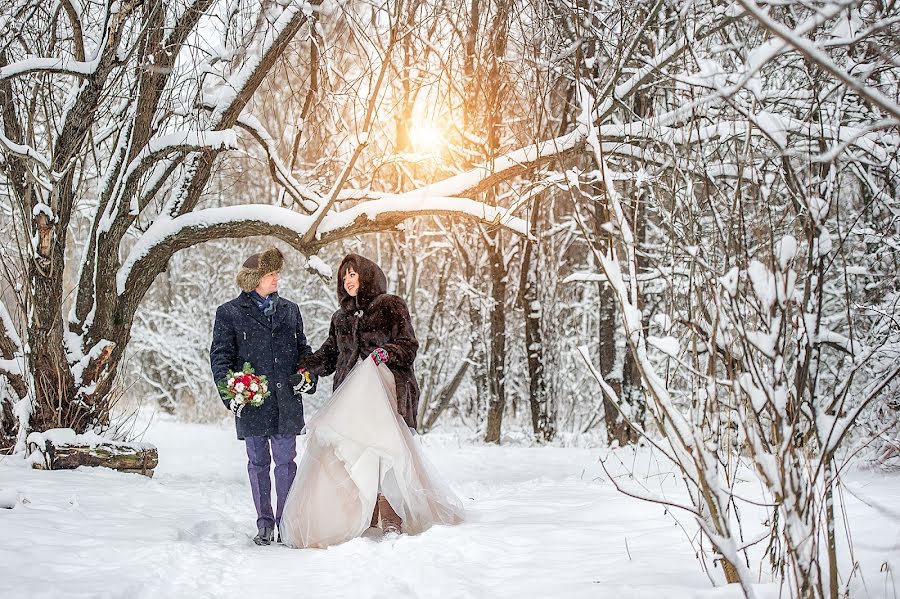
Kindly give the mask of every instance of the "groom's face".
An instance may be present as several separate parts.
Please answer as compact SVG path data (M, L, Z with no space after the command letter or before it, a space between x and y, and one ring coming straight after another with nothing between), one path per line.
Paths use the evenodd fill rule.
M343 280L344 288L351 297L355 297L359 290L359 278L357 273L352 268L348 268L344 275Z
M278 290L279 276L279 272L276 271L268 273L261 278L256 290L259 295L265 297Z

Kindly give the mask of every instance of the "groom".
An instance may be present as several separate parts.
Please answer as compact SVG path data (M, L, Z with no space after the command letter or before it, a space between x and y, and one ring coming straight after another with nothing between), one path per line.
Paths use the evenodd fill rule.
M210 354L211 368L216 385L226 379L229 370L238 371L249 361L257 375L267 376L270 394L259 407L247 405L240 411L233 400L225 405L235 414L237 436L246 443L250 483L257 514L258 533L253 540L258 545L269 545L275 538L275 529L279 524L285 501L296 472L296 437L305 425L300 392L313 393L316 382L298 388L296 395L289 378L297 372L299 359L312 352L304 334L303 324L298 305L278 296L279 275L285 259L277 248L271 248L260 254L255 254L246 259L235 280L242 291L238 297L217 307ZM274 514L272 509L270 466L274 457L277 506Z

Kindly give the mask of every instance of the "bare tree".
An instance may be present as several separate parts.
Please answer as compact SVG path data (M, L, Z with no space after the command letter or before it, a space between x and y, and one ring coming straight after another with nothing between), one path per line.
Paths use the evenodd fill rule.
M868 215L873 205L896 206L898 171L892 142L879 132L898 128L891 97L898 91L895 59L876 48L892 39L897 7L865 4L809 6L790 2L764 11L752 2L739 2L747 11L713 21L701 5L681 15L691 26L656 28L665 41L656 55L643 58L662 89L651 119L637 110L618 123L609 121L620 98L603 95L615 87L626 91L641 71L603 85L584 86L581 96L596 170L570 182L595 184L593 193L579 195L578 215L584 236L591 240L601 273L623 316L628 347L646 394L651 421L663 442L633 420L631 425L679 466L691 503L675 505L692 515L723 567L726 582L740 583L747 597L755 594L740 513L746 502L732 491L744 451L767 489L771 563L793 597L838 597L852 567L840 564L837 547L835 489L840 482L840 456L864 410L894 388L900 369L883 363L888 335L869 336L871 313L859 308L865 293L853 281L857 260L868 260L855 249L865 237L854 225L868 219L882 235L891 233ZM664 335L650 334L641 282L658 279L665 304L654 324ZM638 189L655 217L641 220L649 229L645 243L639 237L628 201ZM599 200L610 208L604 226L614 243L598 240L588 207ZM627 417L627 404L599 370L592 369L608 401ZM732 43L729 52L712 56L709 45L721 34ZM863 55L871 62L865 82L851 72ZM622 488L640 498L674 505L664 499ZM879 374L861 381L862 371ZM639 158L639 169L626 157Z

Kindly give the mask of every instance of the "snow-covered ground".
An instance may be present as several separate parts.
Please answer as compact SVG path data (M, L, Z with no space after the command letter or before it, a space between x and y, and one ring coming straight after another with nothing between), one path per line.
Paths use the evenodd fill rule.
M660 506L636 501L617 492L597 460L604 456L626 484L640 484L678 500L681 487L647 448L634 451L553 447L489 446L459 441L461 435L427 435L423 442L430 458L464 501L468 521L458 527L436 527L419 536L390 539L361 538L326 550L293 550L282 546L256 547L250 540L255 530L243 445L235 439L231 428L155 420L143 439L159 446L161 462L154 479L102 469L46 472L29 470L0 457L0 496L16 501L15 509L0 509L0 598L49 597L201 597L406 598L668 598L699 597L721 599L741 597L738 587L714 587L695 557L689 538L696 530L682 514L677 521ZM851 471L844 496L861 574L856 574L851 596L896 597L898 592L893 572L900 564L900 476ZM762 597L777 597L777 584L763 581L757 589ZM623 474L629 469L636 473L633 481Z

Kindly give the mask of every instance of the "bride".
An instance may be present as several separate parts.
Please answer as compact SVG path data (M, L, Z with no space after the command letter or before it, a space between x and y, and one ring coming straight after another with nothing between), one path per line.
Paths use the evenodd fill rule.
M436 476L414 437L419 393L413 363L418 347L407 307L401 298L386 293L386 276L377 264L357 254L348 254L339 266L337 291L340 307L332 317L328 338L318 350L300 361L301 378L312 384L317 377L335 373L334 394L306 425L306 447L285 505L280 526L281 541L293 547L325 547L357 537L380 520L385 533L419 533L434 524L455 524L462 521L463 509L459 500Z

